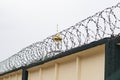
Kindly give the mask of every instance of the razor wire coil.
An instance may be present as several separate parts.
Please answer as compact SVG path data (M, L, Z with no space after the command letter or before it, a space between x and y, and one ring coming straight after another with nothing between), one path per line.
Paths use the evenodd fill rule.
M96 13L96 14L85 19L80 22L77 23L73 26L58 33L56 34L60 34L62 38L62 41L60 42L54 42L52 39L53 35L47 38L40 42L33 43L33 44L23 49L16 54L1 62L0 63L0 74L2 74L11 70L13 70L20 67L30 65L30 64L38 62L43 61L48 58L50 58L60 53L71 49L77 47L87 44L91 43L91 42L95 41L108 37L115 36L119 36L120 34L120 3L119 3L115 6L113 6L109 8L107 8L100 12Z

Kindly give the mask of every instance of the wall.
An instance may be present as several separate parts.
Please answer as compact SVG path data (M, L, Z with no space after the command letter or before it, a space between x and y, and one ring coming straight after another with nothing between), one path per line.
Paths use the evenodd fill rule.
M20 70L18 71L16 71L11 73L5 74L5 75L0 77L0 80L22 80L22 71Z
M82 51L79 52L68 56L56 59L57 60L50 61L41 65L33 67L28 69L28 80L49 80L47 79L52 80L104 80L104 73L105 57L105 45L101 45L99 46L98 46Z

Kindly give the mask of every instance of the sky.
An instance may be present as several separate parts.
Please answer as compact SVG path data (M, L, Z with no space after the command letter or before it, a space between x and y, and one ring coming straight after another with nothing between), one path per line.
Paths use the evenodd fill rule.
M119 3L119 0L0 0L0 62L15 54L21 50L21 49L26 47L33 43L40 41L41 41L47 37L52 35L56 33L56 27L58 23L59 27L58 26L59 31L61 31L77 23L86 18L95 14L95 13L105 9L105 8L110 7Z

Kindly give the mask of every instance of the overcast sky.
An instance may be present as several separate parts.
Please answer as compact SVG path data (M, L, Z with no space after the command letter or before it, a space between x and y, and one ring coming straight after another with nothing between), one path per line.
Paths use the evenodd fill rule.
M56 26L58 23L59 27L59 31L60 31L67 28L84 19L108 7L115 5L120 1L118 0L0 0L0 61L4 60L9 57L21 50L23 48L29 45L38 41L41 41L47 37L53 35L55 32L56 34Z

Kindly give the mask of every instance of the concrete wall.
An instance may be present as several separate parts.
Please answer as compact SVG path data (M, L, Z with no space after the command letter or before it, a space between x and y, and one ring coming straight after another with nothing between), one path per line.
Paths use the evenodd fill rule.
M5 74L5 75L0 77L0 80L22 80L22 71L20 70L18 71L16 71L11 73Z
M98 46L82 51L79 52L71 55L69 56L64 57L56 59L57 60L50 61L41 65L33 67L28 69L28 80L49 80L47 79L52 80L104 80L104 73L105 57L105 45L101 45L99 46Z
M53 60L37 66L30 68L27 69L28 73L28 80L104 80L104 76L105 60L105 45L98 45L100 46L93 47L89 49L85 50L72 54L71 55L56 59L57 60ZM0 76L0 80L22 80L22 70L18 70L20 71L17 71L3 75L4 76Z

